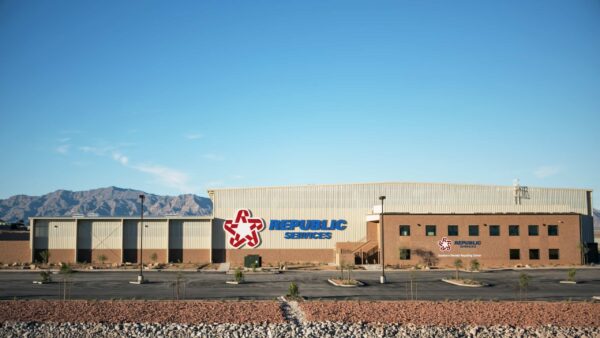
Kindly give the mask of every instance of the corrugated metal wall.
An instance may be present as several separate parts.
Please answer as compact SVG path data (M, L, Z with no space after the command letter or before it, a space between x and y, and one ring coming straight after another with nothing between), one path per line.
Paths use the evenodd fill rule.
M211 249L211 220L170 220L169 231L169 249Z
M78 224L77 241L77 245L78 249L121 249L123 241L121 234L121 219L116 219L114 220L79 220Z
M53 220L48 223L48 249L76 249L76 220Z
M143 244L144 248L161 249L168 249L168 226L167 219L158 220L154 219L144 220ZM125 220L124 222L123 241L124 249L134 249L140 247L139 224L139 220Z
M587 214L587 191L582 189L528 188L530 199L522 199L520 205L515 204L513 186L491 186L425 183L373 183L367 184L322 185L309 186L225 189L212 191L215 225L213 229L213 248L223 248L225 243L221 220L234 217L238 208L249 208L255 216L263 218L267 224L267 228L261 233L262 239L261 248L334 248L337 241L362 241L366 236L365 216L372 211L373 206L379 204L378 196L386 195L385 212L436 213L481 213L570 212ZM284 240L284 231L269 231L268 226L270 219L344 219L348 221L348 228L344 231L334 231L332 240Z

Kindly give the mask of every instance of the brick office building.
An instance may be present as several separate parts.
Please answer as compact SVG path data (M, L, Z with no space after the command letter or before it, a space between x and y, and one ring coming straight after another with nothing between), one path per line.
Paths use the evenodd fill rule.
M383 219L383 250L386 264L399 265L429 264L444 266L450 265L457 257L467 262L476 258L483 266L546 265L567 265L580 264L584 261L582 245L593 259L596 248L593 238L591 191L586 189L537 188L532 187L417 183L367 183L361 184L311 185L301 186L217 189L207 192L213 203L213 215L209 217L145 217L143 227L136 217L67 217L57 218L37 217L30 220L31 232L28 257L22 258L28 262L47 249L52 261L97 261L101 255L108 262L137 262L140 254L140 233L144 234L144 261L207 263L229 262L233 265L241 265L246 255L259 255L265 265L298 262L330 264L353 263L378 263L381 246L380 220ZM382 214L380 196L386 196Z

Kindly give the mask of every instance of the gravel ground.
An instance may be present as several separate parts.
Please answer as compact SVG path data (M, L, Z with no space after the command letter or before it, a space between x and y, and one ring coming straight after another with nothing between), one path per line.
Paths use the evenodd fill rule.
M376 302L294 302L256 301L234 302L181 301L6 301L0 302L0 337L242 337L479 337L600 337L600 303L487 302L428 302L424 301Z
M449 301L445 302L423 301L403 301L397 302L389 301L367 302L354 301L320 302L313 301L301 303L300 305L308 321L370 322L389 323L410 323L418 325L437 325L441 326L474 325L490 326L495 325L532 326L555 325L563 327L600 327L600 303L574 302L503 302Z
M470 326L451 327L404 325L395 324L375 325L356 323L325 322L309 323L299 325L287 323L223 324L201 324L197 325L177 324L140 324L122 323L118 324L98 323L77 324L71 323L17 323L5 322L0 325L0 337L131 337L223 337L227 338L256 337L334 337L338 338L353 337L429 337L433 338L454 337L561 337L600 337L600 328L561 328L553 326L548 326L532 328L522 328L510 326L494 326L490 327Z
M130 322L171 323L217 323L284 322L279 303L274 301L231 302L203 301L54 301L33 300L29 301L0 301L0 322L8 321L33 322L105 322L109 323Z

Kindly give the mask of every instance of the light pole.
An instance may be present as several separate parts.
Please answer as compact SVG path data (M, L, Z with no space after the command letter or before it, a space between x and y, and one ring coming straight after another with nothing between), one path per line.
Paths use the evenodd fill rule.
M380 284L385 284L386 282L385 273L384 250L384 234L383 236L384 230L384 201L386 197L384 196L379 196L379 200L381 201L380 224L380 247L381 245L380 252L380 259L381 269Z
M143 275L143 238L144 226L143 222L144 206L144 201L145 197L142 193L139 196L141 204L140 218L140 220L141 218L139 230L140 228L140 263L139 274L137 278L137 281L131 282L129 283L136 284L141 284L145 283L145 281Z

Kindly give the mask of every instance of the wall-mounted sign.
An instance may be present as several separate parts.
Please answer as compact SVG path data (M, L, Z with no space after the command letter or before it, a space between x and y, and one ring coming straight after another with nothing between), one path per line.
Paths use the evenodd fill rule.
M263 220L259 218L255 218L251 217L251 212L247 209L240 209L237 213L235 219L227 219L223 226L224 230L230 235L229 242L235 249L240 248L247 244L250 248L255 248L259 246L261 242L261 238L259 232L265 228L265 224Z
M437 242L440 252L443 252L445 254L438 254L438 257L467 258L472 258L481 257L481 254L471 253L450 254L453 246L457 246L462 249L478 248L482 241L464 240L450 240L446 237L442 237L442 239Z
M346 229L347 220L330 220L332 221L324 220L271 220L269 226L269 230L280 231L287 231L284 235L284 239L332 239L332 231L342 231Z

